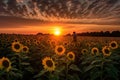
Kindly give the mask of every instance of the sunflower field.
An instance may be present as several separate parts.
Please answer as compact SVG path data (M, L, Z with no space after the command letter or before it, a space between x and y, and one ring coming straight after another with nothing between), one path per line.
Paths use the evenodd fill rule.
M10 34L0 34L0 80L120 80L120 38L118 37L80 37L82 36L77 37L77 42L73 42L72 36L60 36L40 35L30 35Z

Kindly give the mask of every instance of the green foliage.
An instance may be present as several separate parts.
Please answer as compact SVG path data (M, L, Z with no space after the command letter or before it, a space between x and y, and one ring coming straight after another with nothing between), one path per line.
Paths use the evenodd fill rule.
M120 72L120 44L119 40L116 39L116 40L118 43L119 47L116 49L110 49L111 53L111 55L109 56L104 56L102 50L103 47L105 46L109 46L109 42L112 40L115 40L114 38L100 38L86 37L82 37L78 38L78 42L73 43L71 37L53 38L53 36L39 36L27 35L29 36L21 35L7 35L3 34L5 35L0 35L0 60L2 57L6 57L10 59L11 65L12 68L7 73L4 69L0 69L0 80L120 80L119 76ZM29 47L29 52L27 53L23 53L21 52L17 53L11 50L11 44L16 38L20 43ZM45 70L42 64L42 59L47 56L47 57L51 57L55 63L55 70L53 71L49 71ZM55 46L57 46L58 45L62 45L64 46L66 50L64 54L60 56L55 53ZM71 51L75 53L75 59L74 61L70 61L67 57L66 54ZM95 55L91 54L91 50L93 47L97 47L99 50L99 55ZM83 49L87 49L89 53L85 54L81 54L81 50Z
M80 71L80 69L76 66L78 65L71 64L69 67L69 69L76 71Z

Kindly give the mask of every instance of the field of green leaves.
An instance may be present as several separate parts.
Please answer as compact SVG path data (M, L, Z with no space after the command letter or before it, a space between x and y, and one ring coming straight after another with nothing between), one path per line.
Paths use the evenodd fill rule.
M72 40L72 36L62 36L34 35L27 35L7 34L0 34L0 80L120 80L120 38L116 37L77 37L77 42L73 42Z

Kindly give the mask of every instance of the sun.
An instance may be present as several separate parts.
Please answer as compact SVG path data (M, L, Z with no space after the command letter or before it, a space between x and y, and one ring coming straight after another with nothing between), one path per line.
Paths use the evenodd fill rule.
M59 28L55 28L54 31L54 35L56 36L60 36L61 34L61 29Z
M60 31L58 30L57 29L54 33L54 35L59 36L60 35Z

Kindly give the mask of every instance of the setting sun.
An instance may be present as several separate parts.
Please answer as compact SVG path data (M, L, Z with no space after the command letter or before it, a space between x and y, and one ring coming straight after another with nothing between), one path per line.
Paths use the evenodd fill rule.
M54 35L55 34L56 35L60 35L60 31L55 31Z
M61 35L61 29L56 27L55 29L54 27L54 35L58 36Z

